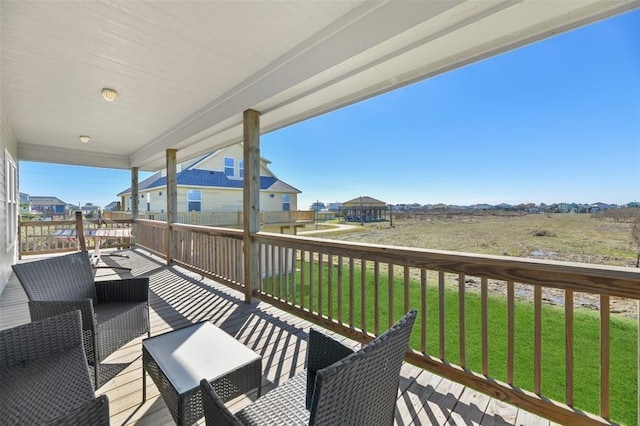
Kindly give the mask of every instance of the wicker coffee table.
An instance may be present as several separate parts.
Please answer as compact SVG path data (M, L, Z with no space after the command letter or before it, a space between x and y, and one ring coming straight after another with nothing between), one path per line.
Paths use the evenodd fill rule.
M260 397L261 385L261 357L225 332L207 321L143 340L143 401L146 401L146 372L151 376L178 426L191 424L203 417L203 411L199 381L204 378L210 381L216 392L225 402L255 389Z

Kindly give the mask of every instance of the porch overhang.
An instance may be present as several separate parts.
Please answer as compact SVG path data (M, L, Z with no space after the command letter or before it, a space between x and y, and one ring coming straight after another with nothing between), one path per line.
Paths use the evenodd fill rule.
M639 1L580 0L557 2L532 0L514 1L448 1L238 2L128 2L45 2L28 0L1 3L2 59L2 110L18 142L18 158L22 160L155 171L164 167L166 149L176 149L179 162L242 141L242 112L251 109L260 112L261 133L269 132L391 90L638 7ZM120 96L110 104L99 96L103 87L115 88ZM80 143L78 135L91 135L89 143Z

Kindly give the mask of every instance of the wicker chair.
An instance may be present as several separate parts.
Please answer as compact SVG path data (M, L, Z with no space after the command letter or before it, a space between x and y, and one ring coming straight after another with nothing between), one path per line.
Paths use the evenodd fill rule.
M94 382L96 389L110 379L109 374L101 374L100 363L113 352L136 337L150 332L149 313L148 278L135 278L105 281L95 281L93 269L87 252L79 252L73 254L13 265L13 270L29 298L29 309L32 321L75 310L81 310L84 341L88 364L94 367Z
M387 331L355 352L336 341L314 330L310 330L305 370L295 376L282 386L275 389L234 415L225 406L208 381L203 379L200 383L205 417L207 425L290 425L294 424L325 425L393 425L400 371L416 315L413 309Z
M1 424L101 425L109 425L109 410L108 399L104 394L96 399L83 345L80 311L73 311L9 329L0 331L0 388L2 392L0 399Z

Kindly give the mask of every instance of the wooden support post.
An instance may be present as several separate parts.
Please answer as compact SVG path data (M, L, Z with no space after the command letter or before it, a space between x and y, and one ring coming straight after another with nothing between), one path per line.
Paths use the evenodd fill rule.
M173 258L175 253L175 244L171 224L177 222L177 181L176 156L177 150L173 149L166 149L166 161L167 183L166 194L167 192L167 223L168 227L167 244L167 265L171 264Z
M76 211L75 213L76 225L76 235L78 239L80 246L80 250L84 252L87 252L85 237L83 228L83 224L82 211Z
M243 214L244 247L245 291L245 303L251 303L254 288L258 287L260 279L259 264L259 245L253 241L253 235L259 231L260 219L259 203L260 185L260 131L259 112L254 110L245 110L243 116L243 147L244 169Z
M139 196L138 175L139 167L132 167L131 170L131 217L133 221L132 227L131 244L135 247L136 226L135 222L138 218L139 214Z
M139 197L138 174L138 167L132 167L131 170L131 212L133 220L138 219L139 213Z

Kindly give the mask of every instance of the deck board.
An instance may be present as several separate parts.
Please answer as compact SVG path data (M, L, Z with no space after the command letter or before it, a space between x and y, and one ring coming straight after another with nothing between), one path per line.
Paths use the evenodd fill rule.
M132 268L131 272L102 269L96 269L96 279L114 279L130 276L150 276L150 319L152 335L157 335L201 321L210 321L262 356L263 378L263 394L276 387L303 369L309 327L321 328L303 319L278 309L264 302L245 304L243 294L214 281L177 267L167 267L163 261L141 250L127 250L128 258L103 258L103 262L111 266L119 265ZM549 425L548 421L414 366L406 363L402 366L395 421L396 425L460 424L489 425L528 424ZM143 336L130 342L109 357L105 363L122 364L127 367L95 392L109 396L111 425L172 425L173 420L152 380L147 380L147 401L142 404L142 372L141 349ZM13 274L6 288L0 296L0 330L29 322L26 295ZM255 393L228 402L231 412L238 411L257 397ZM345 343L357 348L359 343L337 335Z

